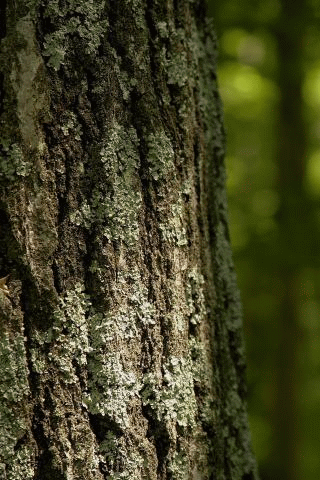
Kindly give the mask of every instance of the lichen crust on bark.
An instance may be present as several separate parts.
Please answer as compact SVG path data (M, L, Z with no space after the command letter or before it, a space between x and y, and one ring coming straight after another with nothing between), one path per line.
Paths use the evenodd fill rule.
M8 298L0 291L0 354L3 376L0 392L5 399L0 415L0 475L9 480L128 479L132 480L257 479L256 467L252 456L246 415L241 314L228 237L223 158L224 146L223 124L215 70L216 43L202 1L100 0L40 0L24 2L20 0L6 3L6 34L0 45L0 219L4 234L0 241L0 273L10 273Z

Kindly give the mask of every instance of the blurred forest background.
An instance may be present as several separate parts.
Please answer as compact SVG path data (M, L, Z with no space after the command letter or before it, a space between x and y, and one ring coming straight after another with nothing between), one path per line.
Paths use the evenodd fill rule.
M227 136L227 168L231 239L238 278L243 303L248 365L248 398L251 429L262 480L318 480L320 476L320 178L320 0L249 0L242 2L238 0L208 0L209 11L213 19L219 42L218 80L223 101Z

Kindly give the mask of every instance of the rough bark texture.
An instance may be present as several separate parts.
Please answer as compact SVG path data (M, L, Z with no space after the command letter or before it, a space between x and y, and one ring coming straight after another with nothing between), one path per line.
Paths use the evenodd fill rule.
M251 453L245 405L244 364L240 309L228 238L223 158L224 138L215 71L216 44L205 16L203 1L194 0L40 0L10 0L0 6L1 42L0 71L0 165L1 199L0 275L11 274L7 283L11 296L0 290L0 396L0 478L13 480L112 479L214 479L253 480L257 478L255 463Z

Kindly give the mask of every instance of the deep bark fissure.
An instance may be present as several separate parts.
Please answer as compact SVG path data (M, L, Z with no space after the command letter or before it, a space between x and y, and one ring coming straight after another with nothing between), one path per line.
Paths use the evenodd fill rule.
M7 19L6 15L7 5L7 1L5 0L3 0L0 5L0 42L1 40L1 39L6 37L7 29Z

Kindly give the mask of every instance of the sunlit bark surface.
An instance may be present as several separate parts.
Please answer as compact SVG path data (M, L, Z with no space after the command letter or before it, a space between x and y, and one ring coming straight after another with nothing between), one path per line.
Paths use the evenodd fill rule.
M201 1L101 0L70 0L10 1L0 6L1 49L0 58L0 220L0 277L10 275L0 292L0 478L13 480L194 479L216 479L253 480L258 477L251 451L246 413L241 313L228 240L223 158L224 139L215 72L216 43Z

